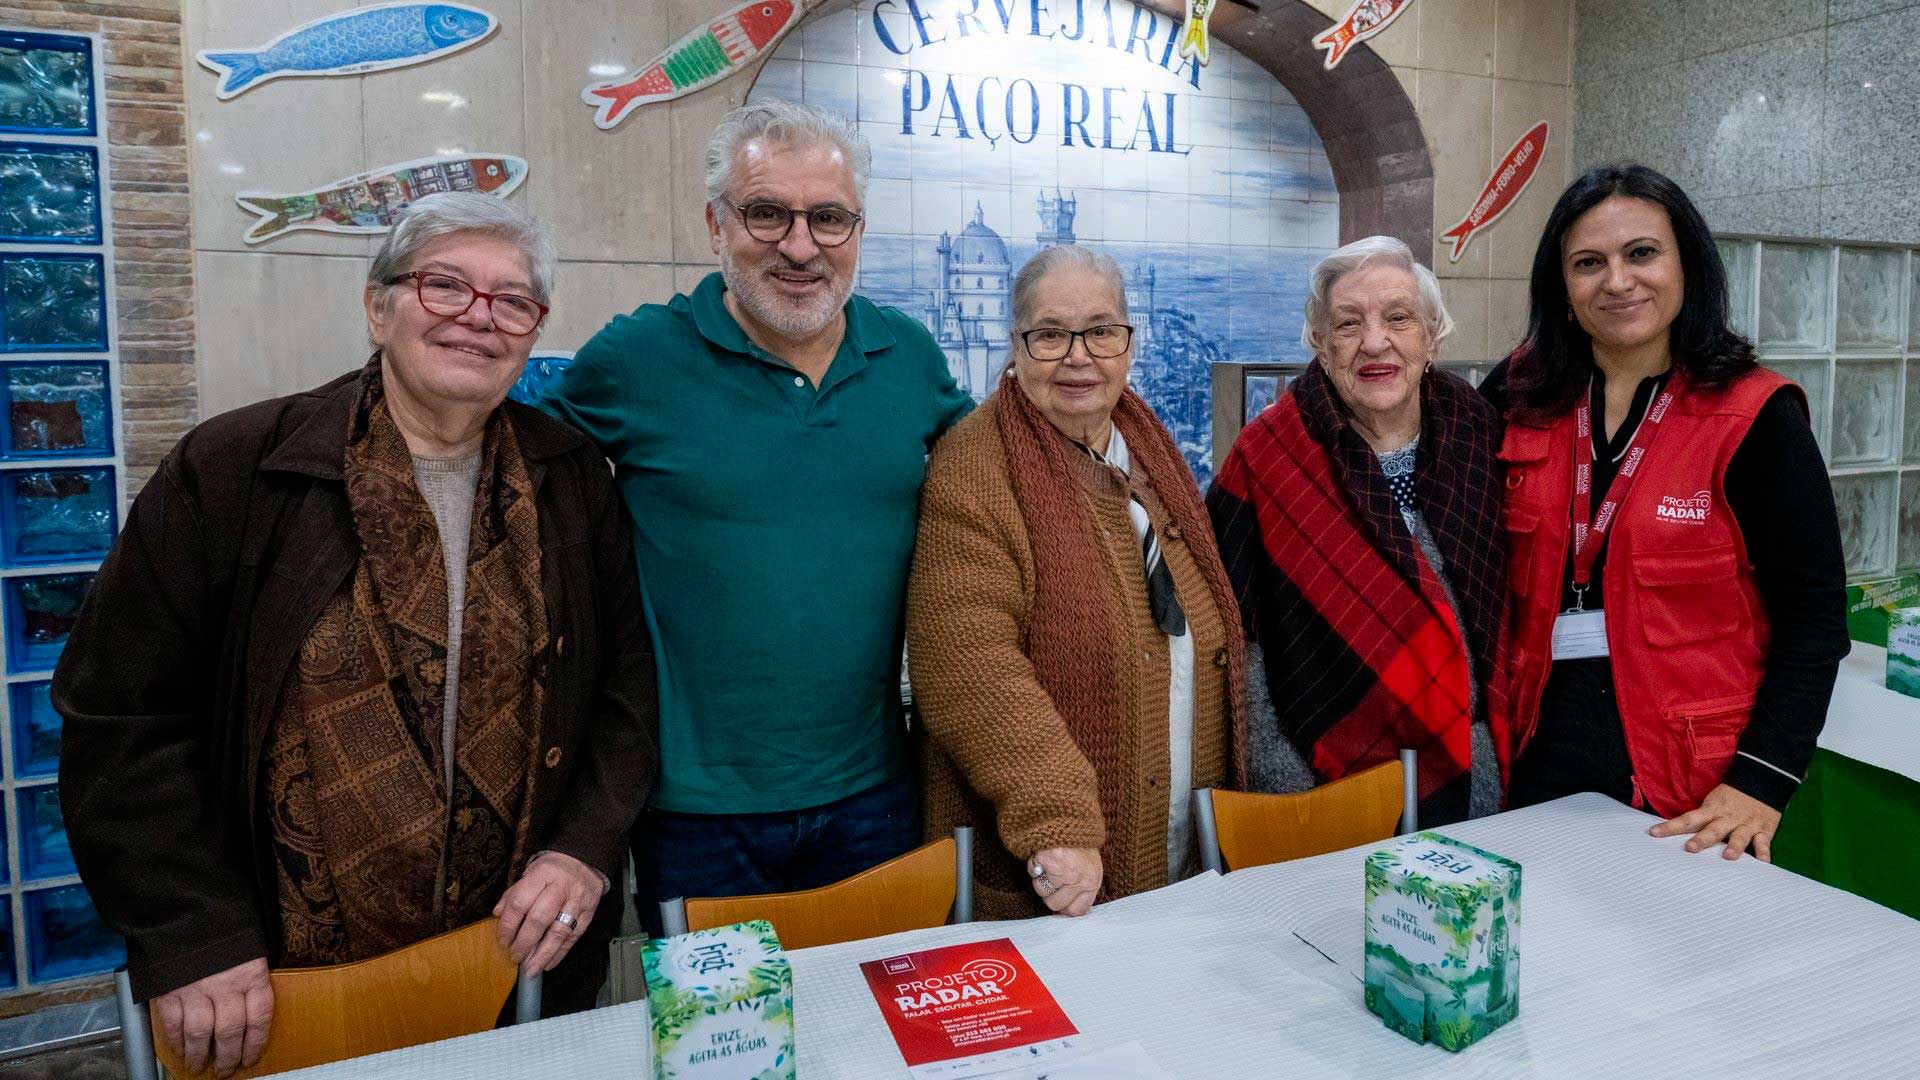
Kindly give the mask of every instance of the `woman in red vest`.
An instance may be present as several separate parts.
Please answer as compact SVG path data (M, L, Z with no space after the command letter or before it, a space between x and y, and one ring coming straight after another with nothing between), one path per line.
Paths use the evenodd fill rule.
M1528 339L1482 387L1509 419L1499 457L1505 464L1510 600L1501 666L1491 696L1516 748L1508 805L1522 806L1585 790L1602 792L1667 819L1650 830L1656 836L1690 834L1690 853L1721 845L1728 860L1749 850L1765 861L1783 808L1802 778L1824 719L1840 659L1846 654L1843 554L1832 494L1800 389L1757 365L1754 346L1729 326L1726 273L1706 223L1678 185L1643 165L1596 167L1570 185L1551 213L1534 262Z

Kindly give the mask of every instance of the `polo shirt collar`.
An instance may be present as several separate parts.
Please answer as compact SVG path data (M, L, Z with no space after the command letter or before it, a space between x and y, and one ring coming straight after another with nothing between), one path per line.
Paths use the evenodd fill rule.
M716 346L729 351L749 355L764 352L753 345L724 303L725 287L723 275L717 271L704 278L688 298L695 323L703 337ZM867 355L893 347L898 341L876 306L864 297L855 294L850 296L843 310L846 317L846 332L843 349L850 345L854 355L863 359Z

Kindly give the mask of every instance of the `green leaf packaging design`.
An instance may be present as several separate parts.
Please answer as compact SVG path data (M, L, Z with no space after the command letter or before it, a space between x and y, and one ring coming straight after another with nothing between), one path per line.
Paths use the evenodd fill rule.
M1887 657L1885 683L1888 688L1909 696L1920 698L1920 605L1893 609L1889 614L1887 637Z
M787 957L771 924L763 919L645 942L642 956L651 1016L655 1080L795 1080L791 974Z
M1386 1025L1417 1042L1432 1042L1455 1052L1479 1040L1517 1015L1521 908L1521 866L1515 862L1431 831L1400 838L1368 856L1365 865L1365 1003Z

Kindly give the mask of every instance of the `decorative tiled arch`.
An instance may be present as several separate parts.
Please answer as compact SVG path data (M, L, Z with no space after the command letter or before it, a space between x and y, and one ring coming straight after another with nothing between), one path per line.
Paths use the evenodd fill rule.
M1308 113L1328 154L1340 200L1340 239L1343 244L1368 235L1387 234L1405 241L1416 254L1432 251L1434 196L1433 165L1414 105L1387 64L1365 45L1355 49L1331 72L1324 69L1325 52L1310 47L1311 40L1334 22L1302 0L1263 0L1257 12L1227 0L1215 6L1209 33L1268 70ZM1176 0L1137 0L1176 21L1184 17L1184 5Z

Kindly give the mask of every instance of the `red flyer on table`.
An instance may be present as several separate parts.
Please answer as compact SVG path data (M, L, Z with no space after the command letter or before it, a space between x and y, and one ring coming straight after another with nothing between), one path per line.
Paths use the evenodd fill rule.
M911 1074L917 1080L946 1080L987 1075L1048 1060L1063 1060L1081 1051L1078 1031L1010 940L1002 938L900 955L864 963L860 966Z

